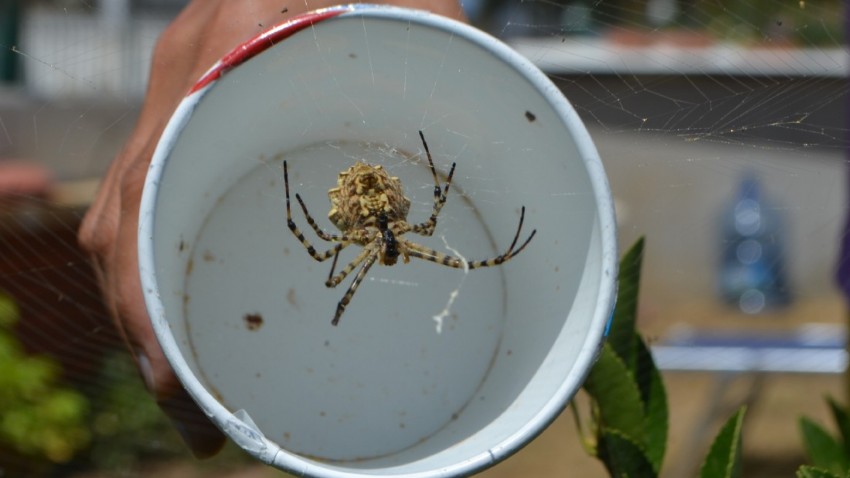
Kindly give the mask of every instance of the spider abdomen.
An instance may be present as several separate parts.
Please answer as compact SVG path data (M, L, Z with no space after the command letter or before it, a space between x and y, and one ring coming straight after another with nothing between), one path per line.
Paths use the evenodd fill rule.
M389 176L381 165L370 165L359 160L352 166L339 174L337 186L327 192L332 206L328 216L329 220L343 232L368 226L375 226L378 215L384 214L389 221L398 221L406 219L410 206L410 201L404 194L400 179Z

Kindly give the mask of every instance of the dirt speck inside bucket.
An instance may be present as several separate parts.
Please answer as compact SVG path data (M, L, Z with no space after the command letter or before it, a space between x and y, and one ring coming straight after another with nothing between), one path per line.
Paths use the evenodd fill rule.
M243 319L245 325L248 330L253 331L259 330L262 326L264 322L262 315L255 313L249 313L244 316Z

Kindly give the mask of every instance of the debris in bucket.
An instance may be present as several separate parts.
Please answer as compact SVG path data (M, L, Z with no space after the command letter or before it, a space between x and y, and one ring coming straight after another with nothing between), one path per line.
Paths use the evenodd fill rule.
M263 325L264 321L263 317L258 313L249 313L244 316L243 320L247 329L253 331L258 330Z
M448 301L445 308L438 314L432 317L436 324L436 333L441 334L445 318L449 317L451 313L451 307L459 294L459 287L450 293Z
M457 287L449 294L449 298L445 307L440 313L432 317L436 324L436 333L441 334L443 326L444 320L451 315L451 308L460 293L460 289L469 271L469 266L464 267L464 275ZM444 234L440 236L446 248L462 260L465 265L469 264L468 260L458 251L450 246Z

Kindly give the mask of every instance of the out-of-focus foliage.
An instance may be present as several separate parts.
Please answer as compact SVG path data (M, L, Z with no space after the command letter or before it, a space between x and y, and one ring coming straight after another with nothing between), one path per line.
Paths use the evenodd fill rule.
M90 435L86 422L88 403L83 395L59 383L60 368L57 363L45 357L26 355L12 332L12 326L18 321L18 311L13 301L7 296L0 293L0 451L0 468L12 466L4 462L4 456L17 460L23 458L36 462L63 463L72 459L76 453L88 446Z
M841 46L844 34L843 17L843 2L839 0L795 0L778 2L774 0L724 0L716 2L697 2L692 9L698 24L705 25L708 32L721 39L750 43L769 42L781 45L787 43L802 47L811 46Z
M119 472L138 468L144 461L163 460L190 456L180 438L145 388L128 354L122 351L115 351L104 363L100 374L90 394L93 413L90 421L92 440L88 458L92 467L99 470Z
M114 352L106 359L90 393L92 414L90 422L92 439L87 455L79 466L106 473L110 476L134 476L157 463L176 461L186 461L201 470L213 470L234 469L253 462L250 456L230 442L216 457L202 461L196 461L166 416L159 408L145 387L129 355L123 349Z
M751 46L840 47L844 42L843 0L609 0L556 0L541 2L518 2L514 0L483 0L481 9L475 20L486 28L500 32L520 30L517 34L534 35L591 35L632 31L653 33L659 30L687 31L718 41L735 43Z
M818 477L837 478L850 477L850 416L846 407L840 404L831 398L826 398L838 430L837 437L830 433L820 425L806 417L800 417L799 423L803 444L811 465L807 465L800 468L797 473L799 478Z
M124 350L112 352L104 361L99 374L84 385L75 388L61 383L61 366L47 357L26 354L12 331L20 316L12 299L0 292L0 476L40 476L59 470L88 470L104 472L111 476L136 476L138 472L153 463L176 460L194 460L172 425L145 388L128 354ZM229 446L217 457L197 466L218 469L244 465L250 458L235 446Z

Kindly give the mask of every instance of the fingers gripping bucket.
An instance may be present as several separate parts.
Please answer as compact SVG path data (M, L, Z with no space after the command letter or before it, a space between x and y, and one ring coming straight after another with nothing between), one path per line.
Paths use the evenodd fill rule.
M140 269L148 312L164 351L183 384L205 412L234 441L261 460L288 471L311 476L453 476L481 470L519 449L554 419L580 385L595 357L613 306L616 269L615 221L607 180L589 136L571 106L541 72L498 41L466 25L421 11L377 6L347 6L300 16L237 48L206 75L180 105L161 138L148 175L140 219ZM442 185L453 162L457 164L447 200L431 238L408 233L403 238L470 261L498 256L509 246L525 206L522 240L535 228L538 233L523 252L500 266L466 271L415 258L408 263L371 267L336 328L330 321L356 270L336 288L324 287L332 261L316 262L287 227L282 163L287 162L295 222L319 252L334 246L315 235L294 196L297 192L321 229L339 235L328 219L328 190L337 186L338 175L359 160L378 165L400 181L410 202L409 223L426 222L434 205L434 184L419 131L427 140ZM363 247L351 244L340 253L337 272L356 257Z

